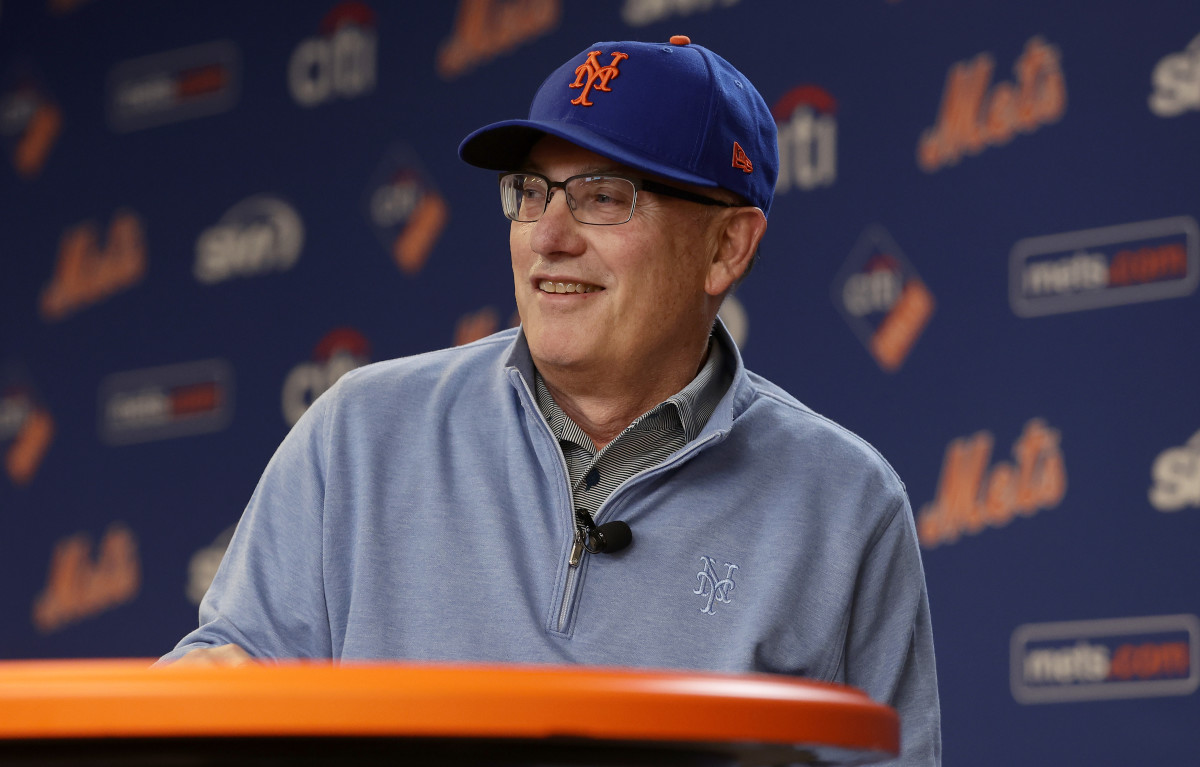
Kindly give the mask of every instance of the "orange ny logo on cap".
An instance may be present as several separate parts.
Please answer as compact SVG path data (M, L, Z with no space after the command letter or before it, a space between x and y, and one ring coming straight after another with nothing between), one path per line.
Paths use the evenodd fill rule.
M750 174L753 170L753 164L737 141L733 142L733 153L732 166L740 169L745 173Z
M628 58L628 54L617 52L612 53L612 61L606 66L600 65L596 57L603 53L598 50L589 53L587 60L576 69L576 80L568 87L584 89L577 98L571 100L571 104L583 106L592 106L593 102L588 100L589 91L594 87L599 91L611 92L608 86L609 81L619 75L618 66L620 61Z

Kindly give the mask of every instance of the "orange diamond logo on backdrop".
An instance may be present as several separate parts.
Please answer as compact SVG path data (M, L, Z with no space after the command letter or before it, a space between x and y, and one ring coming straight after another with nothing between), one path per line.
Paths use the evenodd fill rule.
M594 105L588 98L589 93L593 87L598 91L611 92L608 83L619 75L618 66L620 61L629 58L628 54L617 52L612 53L612 61L607 65L601 66L597 58L603 51L596 50L589 53L587 60L576 69L576 80L568 87L573 88L582 88L580 95L576 98L571 100L571 104L583 106L590 106Z
M733 145L733 155L732 166L739 169L748 174L753 171L753 164L744 151L738 142L735 141Z

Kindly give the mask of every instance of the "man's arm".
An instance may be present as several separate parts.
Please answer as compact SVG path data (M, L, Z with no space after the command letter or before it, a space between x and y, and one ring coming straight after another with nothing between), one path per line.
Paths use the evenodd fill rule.
M861 565L848 634L844 663L846 683L864 690L873 698L896 708L901 720L901 759L888 763L908 767L933 767L941 764L940 712L929 605L915 527L907 497L901 494L890 517L869 549Z
M323 524L327 411L335 398L332 388L301 418L272 457L240 521L216 575L200 606L200 625L161 660L168 663L187 657L188 662L225 665L255 658L331 657L332 647L323 583Z

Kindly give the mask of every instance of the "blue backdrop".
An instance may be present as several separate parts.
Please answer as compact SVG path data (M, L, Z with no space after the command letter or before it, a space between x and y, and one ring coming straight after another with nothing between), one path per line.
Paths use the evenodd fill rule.
M1200 4L1189 0L768 1L764 0L463 0L439 3L315 0L283 3L1 0L0 22L0 657L155 656L195 625L197 602L261 470L297 415L349 367L474 339L513 322L511 275L493 176L458 162L457 142L482 123L523 114L542 77L594 40L691 38L727 57L758 85L780 124L782 171L760 265L723 311L751 367L878 446L908 484L925 555L937 647L948 765L1195 763L1200 750L1200 557L1200 314L1196 290L1200 269Z

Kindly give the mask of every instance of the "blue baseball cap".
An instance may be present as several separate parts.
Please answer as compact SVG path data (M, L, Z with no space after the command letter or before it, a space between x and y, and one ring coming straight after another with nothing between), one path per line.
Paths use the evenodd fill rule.
M777 129L767 104L748 79L722 57L682 36L674 36L669 43L597 42L563 64L542 83L532 102L528 119L496 122L472 132L459 146L459 155L468 164L492 170L518 170L535 143L548 133L625 165L675 181L729 190L769 214L778 171Z

